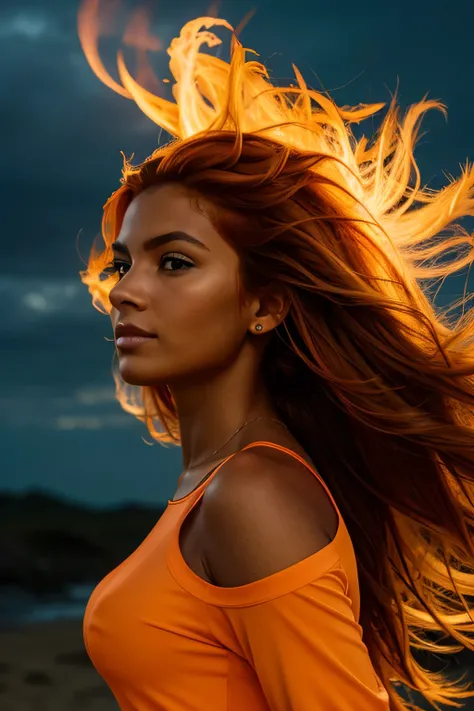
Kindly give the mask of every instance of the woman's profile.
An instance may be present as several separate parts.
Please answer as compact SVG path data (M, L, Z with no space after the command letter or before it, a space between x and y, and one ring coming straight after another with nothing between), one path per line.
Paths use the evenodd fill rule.
M85 1L79 13L79 36L91 67L104 82L130 100L173 137L137 166L125 159L120 185L104 205L101 246L94 248L82 276L98 309L110 315L115 337L117 397L123 408L144 422L155 441L182 447L183 471L163 516L136 550L100 582L90 598L84 620L84 639L92 662L109 685L122 711L401 711L408 708L400 686L420 692L433 706L474 696L467 682L428 668L423 652L448 655L465 648L473 651L474 525L474 325L471 310L455 317L431 298L441 279L472 264L474 239L455 221L474 213L474 168L468 165L439 192L423 186L413 153L422 115L443 105L425 98L401 116L393 99L375 137L356 139L350 127L382 110L383 104L339 108L329 96L309 89L297 68L295 86L275 87L261 62L251 59L226 20L204 17L186 23L168 49L174 101L147 92L130 74L121 53L117 56L121 85L108 76L97 53L96 2ZM213 25L232 31L230 62L201 49L219 44Z

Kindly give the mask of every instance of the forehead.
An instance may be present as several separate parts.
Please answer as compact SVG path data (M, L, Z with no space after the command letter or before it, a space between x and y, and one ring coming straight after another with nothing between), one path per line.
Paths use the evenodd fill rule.
M205 211L206 207L203 200L199 200L199 211L196 206L196 198L188 192L184 186L172 184L167 184L149 188L135 197L127 209L117 241L130 247L154 236L176 231L186 232L197 237L210 247L215 246L224 241L212 224Z

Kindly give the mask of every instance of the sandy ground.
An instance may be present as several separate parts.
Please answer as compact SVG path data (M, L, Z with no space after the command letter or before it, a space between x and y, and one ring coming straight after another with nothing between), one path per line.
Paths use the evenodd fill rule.
M85 650L82 635L82 620L73 621L69 620L36 624L21 628L0 632L0 711L118 711L119 707L107 686L92 665Z

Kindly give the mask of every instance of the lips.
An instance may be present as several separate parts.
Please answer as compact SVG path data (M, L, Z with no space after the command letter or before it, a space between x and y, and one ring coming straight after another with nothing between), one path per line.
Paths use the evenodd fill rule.
M126 337L133 337L137 336L139 337L156 338L156 334L147 331L133 324L118 323L115 329L115 338Z
M127 324L119 323L115 329L115 336L116 346L122 349L131 349L157 338L156 334L147 331L133 324Z

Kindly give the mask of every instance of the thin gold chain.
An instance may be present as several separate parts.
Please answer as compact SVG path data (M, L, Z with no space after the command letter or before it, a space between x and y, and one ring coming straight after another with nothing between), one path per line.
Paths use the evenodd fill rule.
M283 425L287 429L288 429L286 425L281 421L274 418L263 416L259 416L247 422L237 429L233 434L220 448L216 449L213 453L196 465L193 465L193 469L200 466L207 461L226 446L236 434L242 430L245 426L259 419L269 419L279 423Z

